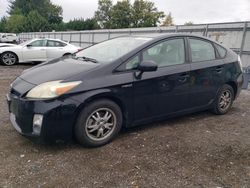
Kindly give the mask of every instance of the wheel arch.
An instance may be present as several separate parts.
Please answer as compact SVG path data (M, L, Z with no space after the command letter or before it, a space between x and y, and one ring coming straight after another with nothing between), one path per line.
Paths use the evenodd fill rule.
M103 92L93 94L88 96L81 104L77 109L76 113L76 117L74 123L73 129L72 129L74 132L74 128L78 118L82 110L89 104L95 101L100 100L109 100L113 102L119 106L121 110L123 119L123 123L122 126L126 126L126 123L128 119L128 115L126 106L125 105L119 97L115 96L115 94L105 91L107 92L101 91Z
M231 81L224 83L232 87L234 92L234 100L238 91L238 87L236 83L234 81Z
M1 58L3 54L8 53L13 53L17 58L17 62L15 63L19 63L19 56L17 55L18 54L12 51L5 51L1 53Z
M66 53L64 53L63 56L71 55L73 53L68 52Z

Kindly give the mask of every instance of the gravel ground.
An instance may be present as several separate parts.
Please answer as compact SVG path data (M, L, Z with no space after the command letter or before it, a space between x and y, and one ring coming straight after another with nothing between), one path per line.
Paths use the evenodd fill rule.
M51 146L38 145L19 135L10 124L5 97L11 81L25 69L31 66L27 66L0 67L0 187L95 187L192 187L212 187L216 188L239 187L250 187L250 92L243 91L230 112L223 116L216 116L208 112L199 113L177 118L154 124L139 127L123 131L112 143L101 148L91 149L83 148L75 143L55 145Z

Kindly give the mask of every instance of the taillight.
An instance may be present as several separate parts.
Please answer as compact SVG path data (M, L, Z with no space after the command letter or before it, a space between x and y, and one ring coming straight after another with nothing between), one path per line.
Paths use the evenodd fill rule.
M239 55L238 56L238 63L240 67L241 71L243 71L243 68L241 59Z

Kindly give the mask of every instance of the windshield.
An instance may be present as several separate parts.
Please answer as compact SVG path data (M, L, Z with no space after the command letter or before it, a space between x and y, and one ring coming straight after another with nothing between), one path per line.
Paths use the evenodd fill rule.
M120 37L122 38L117 38L106 41L95 45L85 49L76 54L76 57L85 57L94 59L99 62L104 63L108 63L121 57L136 48L152 39L153 38L143 37Z

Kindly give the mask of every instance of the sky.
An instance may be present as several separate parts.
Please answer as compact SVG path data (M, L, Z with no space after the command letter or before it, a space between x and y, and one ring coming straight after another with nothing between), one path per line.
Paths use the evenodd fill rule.
M154 2L159 11L164 11L167 15L167 13L171 12L174 19L174 23L179 25L184 23L190 21L197 24L202 23L231 22L240 21L250 21L250 0L207 0L209 1L201 0L150 0ZM94 13L97 8L98 4L98 0L50 0L55 4L62 6L63 10L63 17L64 21L68 21L74 18L88 18L93 17ZM0 17L6 15L7 5L8 7L8 0L0 0ZM113 0L114 4L117 0ZM130 1L133 2L133 0Z

